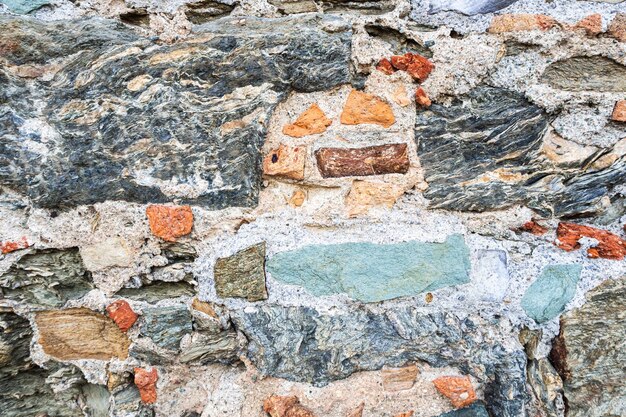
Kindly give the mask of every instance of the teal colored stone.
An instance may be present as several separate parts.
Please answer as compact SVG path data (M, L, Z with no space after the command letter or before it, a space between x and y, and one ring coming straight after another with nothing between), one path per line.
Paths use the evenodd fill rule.
M7 6L11 12L18 14L27 14L44 6L50 4L50 0L0 0L0 4L1 3Z
M350 243L330 245L313 245L275 255L267 263L267 270L274 279L284 283L302 286L315 296L323 296L344 293L354 299L366 302L374 302L412 295L445 287L469 282L470 261L469 252L462 235L452 235L443 243L428 243L413 241L394 244Z
M528 316L532 318L538 323L543 323L556 317L564 311L566 305L573 299L582 269L581 265L569 264L551 265L545 267L539 277L533 282L524 295L521 302L522 307Z

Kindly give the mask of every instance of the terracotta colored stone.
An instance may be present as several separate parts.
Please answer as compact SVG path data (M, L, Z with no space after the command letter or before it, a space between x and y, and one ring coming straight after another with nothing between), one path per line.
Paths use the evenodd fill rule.
M106 310L109 316L118 326L124 333L129 330L136 321L138 316L132 309L128 302L124 300L118 300L107 306Z
M264 158L263 165L263 170L265 175L300 180L304 179L304 171L306 152L305 147L292 147L281 144L278 148L273 150Z
M469 377L467 376L444 376L436 379L433 382L438 391L449 399L455 408L461 408L469 405L477 399Z
M533 220L532 220L525 223L520 227L517 230L521 232L525 232L530 233L537 236L540 236L546 233L548 230L547 228L542 226Z
M595 239L599 242L597 246L588 249L587 253L590 258L601 258L617 260L622 260L626 255L626 241L614 234L604 230L582 225L571 223L562 222L558 224L557 233L557 242L555 242L558 247L567 251L572 251L580 248L579 240L583 237L587 237Z
M612 115L611 119L614 121L622 122L626 122L626 100L623 100L616 102Z
M143 403L150 404L155 403L157 399L156 385L158 378L158 374L157 369L153 368L149 371L145 369L136 367L134 370L134 382L139 390L141 399Z
M412 389L418 374L418 369L416 365L411 365L401 368L395 368L383 369L381 372L383 386L383 390L391 392Z
M152 233L156 236L166 241L173 242L180 237L187 235L191 232L193 224L193 214L190 206L177 206L151 205L147 207L146 212Z
M396 417L412 417L414 415L414 411L411 410L411 411L401 413L395 416Z
M423 108L427 108L431 106L432 103L424 89L420 86L416 91L415 95L416 103L419 106Z
M387 128L395 123L395 118L391 107L388 103L377 97L357 90L352 90L349 95L340 118L342 124L350 125L365 124L377 124Z
M28 248L30 245L26 237L22 237L21 239L16 241L12 241L0 242L0 250L2 254L7 254L19 250Z
M596 36L602 32L602 16L599 14L592 14L579 21L574 27L575 30L578 29L584 30L588 36Z
M205 314L216 319L220 318L219 317L210 303L205 302L198 299L199 298L194 298L192 301L192 308Z
M352 217L367 213L372 208L380 206L390 208L394 205L397 200L404 192L404 188L397 184L381 182L361 181L354 181L351 189L346 198L345 203L350 217Z
M289 201L289 205L293 207L298 207L302 206L306 198L306 194L301 190L296 190L291 197Z
M264 411L272 417L316 417L313 413L301 404L296 396L282 396L272 395L267 399L265 401L263 407Z
M101 360L108 360L115 357L122 359L127 358L130 341L127 337L110 318L85 308L70 308L72 309L43 311L36 313L35 321L39 330L39 343L46 354L62 360L96 359Z
M312 104L306 111L301 114L293 124L285 125L283 128L283 133L289 136L298 138L309 135L322 133L332 124L332 120L329 119L317 104Z
M405 174L408 170L410 165L407 146L406 144L392 144L358 148L321 148L315 152L315 155L320 172L324 178L352 176L365 176L395 173Z
M622 12L617 13L608 28L608 34L612 36L618 40L622 42L626 42L626 13Z
M411 102L411 101L408 96L407 91L404 85L399 85L394 91L392 94L392 98L396 104L397 104L402 107L404 107L408 106Z
M427 303L431 303L433 301L434 297L432 293L428 292L425 296L425 300Z
M391 57L391 63L393 67L399 70L405 71L419 82L424 82L428 77L434 68L434 64L426 58L418 54L410 53L410 52L400 56L398 55Z
M557 21L551 17L545 15L529 14L504 14L494 16L488 31L491 33L501 33L539 30L546 31L560 24Z
M376 69L388 75L394 74L395 70L395 69L392 65L391 61L386 58L382 58L379 62L376 67Z

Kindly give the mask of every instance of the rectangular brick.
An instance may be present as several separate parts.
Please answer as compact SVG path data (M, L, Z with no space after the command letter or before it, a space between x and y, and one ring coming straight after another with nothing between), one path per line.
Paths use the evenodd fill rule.
M399 173L404 174L408 171L410 163L406 144L392 144L358 148L321 148L315 152L315 155L320 173L325 178L330 178L352 176L363 176L380 175L394 173Z

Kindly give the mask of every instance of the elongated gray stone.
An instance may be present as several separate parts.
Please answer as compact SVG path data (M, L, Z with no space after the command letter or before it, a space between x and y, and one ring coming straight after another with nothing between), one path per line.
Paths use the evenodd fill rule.
M492 414L501 417L518 417L524 415L527 397L525 377L526 357L521 347L508 351L516 343L513 339L507 350L500 342L506 335L498 335L499 324L491 322L488 326L479 316L460 317L448 312L424 312L409 306L398 306L384 309L370 306L358 306L330 314L306 307L287 307L275 305L260 305L230 312L236 328L248 338L247 356L263 374L323 386L331 381L344 378L356 372L380 369L384 366L400 367L417 360L423 361L435 367L456 366L485 383L485 399Z
M261 183L261 149L272 110L288 92L325 90L350 81L350 29L340 23L332 33L322 29L326 25L343 21L332 17L301 16L278 19L259 19L248 17L244 26L237 23L239 18L225 18L196 27L194 36L171 45L154 43L125 27L103 19L48 23L2 16L0 20L0 44L11 46L2 50L7 63L23 69L31 79L21 78L4 66L0 72L0 184L26 195L39 207L64 208L110 200L121 200L144 203L178 200L216 209L232 206L255 206ZM53 77L53 82L45 82L39 74ZM58 67L47 67L58 57ZM25 140L33 145L24 148Z
M427 111L417 111L415 132L420 162L425 171L425 179L430 185L424 194L431 202L431 207L467 211L482 211L503 208L518 204L525 205L545 215L570 216L584 214L601 213L606 209L601 202L604 197L614 197L615 188L626 174L626 161L623 157L606 168L581 174L580 169L568 170L556 167L540 153L540 149L551 118L540 108L530 103L520 94L504 89L481 86L474 89L464 98L455 101L449 106L433 104Z
M608 58L600 56L588 57L579 56L570 58L553 63L546 69L541 78L541 82L545 83L554 88L571 91L626 92L626 66L620 64Z
M121 288L116 294L116 296L133 300L144 301L151 303L155 303L167 299L181 297L192 297L195 293L195 289L192 284L185 282L153 282L138 288Z
M69 300L82 297L94 287L90 274L85 268L77 248L61 250L52 249L35 251L25 255L0 277L0 289L5 298L26 303L32 306L44 308L61 307Z
M192 332L192 323L191 314L185 305L180 306L160 307L151 307L143 310L141 318L140 333L144 336L150 337L155 344L160 347L171 350L178 350L182 339L185 335Z
M352 298L366 302L374 302L412 295L445 287L469 282L469 272L470 268L469 251L461 235L452 235L443 243L408 242L385 245L366 243L350 243L330 245L314 245L295 250L279 253L268 260L267 269L273 278L284 283L302 286L314 295L320 296L344 293Z
M430 0L430 6L429 13L436 13L442 11L456 11L467 15L471 15L491 13L502 9L516 2L518 0Z
M564 311L566 305L573 299L582 268L580 265L571 264L569 265L549 265L544 268L540 276L533 282L524 295L521 301L521 305L525 312L539 324L557 317L560 313Z
M601 417L626 415L626 382L625 377L626 351L623 346L626 333L626 277L615 280L608 280L586 295L587 301L583 306L562 315L560 333L556 339L550 357L564 382L564 394L567 400L567 417Z

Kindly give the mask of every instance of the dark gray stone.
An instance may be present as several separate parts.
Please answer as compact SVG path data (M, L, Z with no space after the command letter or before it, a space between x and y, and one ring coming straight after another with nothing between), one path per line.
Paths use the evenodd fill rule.
M46 250L38 250L25 255L16 262L7 272L0 276L0 290L5 298L29 304L30 307L50 308L55 307L62 307L68 300L80 298L94 288L90 273L85 269L77 247L63 250L50 249Z
M569 417L601 417L626 415L626 359L626 351L624 347L624 337L626 333L626 277L616 280L608 280L587 294L587 302L581 307L562 315L560 333L555 340L550 358L563 379L565 396Z
M141 319L140 331L141 335L149 337L157 346L171 350L178 350L182 339L185 335L192 332L192 320L190 310L184 305L179 306L161 307L151 307L143 310Z
M471 15L491 13L502 9L518 1L518 0L449 0L430 0L430 4L429 13L433 14L442 11L454 11L462 13L466 15Z
M469 406L442 414L438 417L490 417L485 405L482 401L476 401Z
M263 374L322 386L334 380L342 379L356 372L380 369L384 366L399 367L416 360L424 361L435 367L456 366L485 383L485 399L492 413L501 417L523 416L527 397L525 382L526 357L522 349L507 351L493 335L485 332L498 327L486 325L479 317L460 318L451 313L439 312L425 313L410 307L396 307L383 310L372 307L354 307L349 311L327 315L307 307L286 307L265 305L251 309L230 311L235 327L248 338L247 356Z
M481 86L471 91L464 99L455 100L450 107L434 104L427 110L418 110L415 131L420 162L425 171L425 180L430 184L424 195L431 201L431 207L467 211L482 211L503 208L517 204L526 205L544 215L568 216L597 214L606 209L601 206L602 197L615 195L615 187L622 183L626 170L626 158L622 158L607 168L581 174L580 169L558 169L540 153L540 148L551 117L540 108L530 103L520 94L504 89Z
M149 303L155 303L167 299L181 297L191 297L195 295L195 287L191 284L187 282L165 282L157 281L157 282L146 284L144 286L137 288L121 288L115 295L122 298L139 301L145 301Z
M554 88L570 91L626 92L626 66L620 64L608 58L600 56L588 57L584 57L580 56L567 59L553 63L546 69L541 78L541 82L545 83Z
M337 18L309 15L278 19L260 19L248 17L245 25L236 24L239 18L225 18L196 27L194 37L171 45L158 45L138 36L128 28L102 19L48 23L0 16L0 43L7 65L44 64L62 56L61 67L51 82L37 78L27 81L2 68L0 74L0 184L30 197L35 205L50 208L66 208L109 200L122 200L134 202L168 202L174 199L215 209L233 206L255 206L261 184L261 150L272 110L292 90L308 92L327 89L350 81L349 67L351 34L346 25L335 25L343 29L329 33L322 29L330 20L341 21ZM35 118L46 124L51 137L44 137L43 129L29 127L28 121ZM228 128L249 114L251 121L236 128ZM24 140L33 141L37 146L23 147ZM33 150L44 148L45 157ZM36 103L45 103L45 108L38 109ZM145 77L143 84L136 77Z

